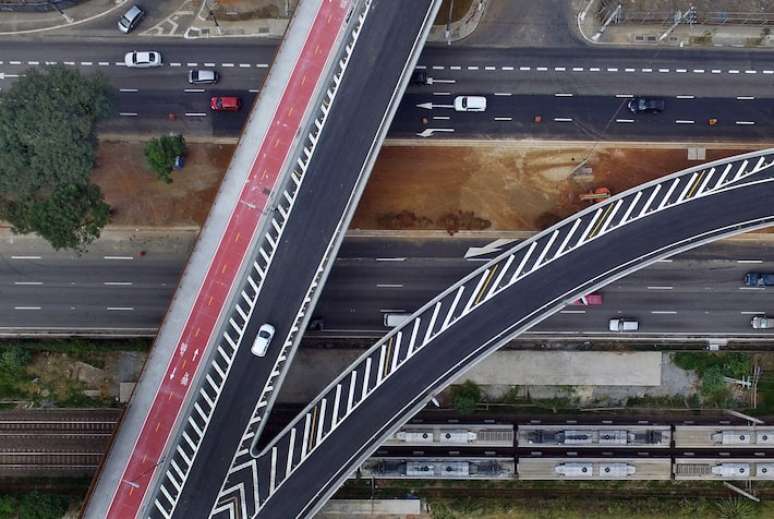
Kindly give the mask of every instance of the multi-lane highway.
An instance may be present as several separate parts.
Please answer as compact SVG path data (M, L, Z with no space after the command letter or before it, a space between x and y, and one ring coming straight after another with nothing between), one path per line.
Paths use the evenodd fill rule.
M186 249L164 253L156 249L140 257L134 245L120 251L98 249L81 257L63 252L49 253L26 247L6 248L0 256L0 290L4 296L0 306L0 329L8 333L24 328L30 333L49 333L56 330L135 335L154 335L171 299L186 258ZM646 268L606 287L602 306L571 306L536 327L534 333L564 335L575 332L592 336L606 331L606 319L616 314L639 316L643 322L643 334L752 334L749 315L774 311L774 289L749 290L742 285L742 275L751 270L774 271L767 240L713 243ZM491 243L490 239L454 239L348 238L342 246L314 315L323 319L324 331L307 332L314 336L378 337L386 333L382 317L387 310L411 313L440 291L471 272L491 253L465 259L466 251Z
M442 130L445 137L496 136L526 136L549 138L641 139L654 137L709 140L732 139L769 140L773 127L774 100L770 88L774 67L766 53L739 49L720 50L580 48L562 49L499 49L427 47L418 64L427 72L431 84L410 86L391 129L391 136L412 136L428 128ZM126 69L122 55L139 44L94 40L94 44L65 40L55 44L6 40L0 42L0 88L5 88L29 67L56 63L104 73L119 90L118 115L102 126L103 131L134 132L162 127L223 136L237 136L248 113L214 113L209 110L209 98L214 95L239 95L248 106L264 81L277 45L272 41L216 43L143 38L141 48L162 51L164 66L148 70ZM625 106L631 95L663 96L666 104L663 114L632 115ZM454 96L462 94L487 95L489 106L485 113L458 113L450 108ZM186 74L192 68L213 68L223 76L218 85L187 85ZM709 118L717 119L717 124L708 126ZM535 124L535 115L543 119Z

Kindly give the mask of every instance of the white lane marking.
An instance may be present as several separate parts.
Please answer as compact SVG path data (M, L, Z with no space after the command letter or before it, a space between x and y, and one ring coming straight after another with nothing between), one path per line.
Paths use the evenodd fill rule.
M774 74L774 70L763 70L762 73L765 74Z
M734 69L728 70L728 73L731 74L739 74L740 72L741 71Z
M548 71L548 67L540 66L535 68L537 69L535 70L540 71Z
M584 310L561 310L560 313L567 314L585 314L588 313Z
M446 68L443 66L433 65L432 68L434 70L443 70Z
M618 72L618 68L612 67L608 67L607 70L609 72Z
M647 289L650 290L671 290L674 288L671 286L648 286Z
M11 259L20 260L28 260L33 259L38 260L43 258L40 256L11 256Z
M433 120L450 120L450 117L448 116L433 116Z
M468 65L467 70L474 71L480 70L478 66L469 66ZM439 68L442 70L443 70L443 67ZM436 69L436 67L432 67L435 69Z
M205 65L203 66L208 67L214 67L217 65L214 63L207 62L203 64Z
M87 61L82 61L79 63L83 66L92 66L93 64L93 62Z
M748 74L757 74L757 70L745 70L745 73Z
M562 72L566 70L566 68L564 67L554 67L554 71L562 71Z
M512 93L504 92L495 92L494 95L497 96L512 96Z
M104 256L103 259L108 260L132 260L135 258L131 256Z
M121 88L120 87L119 92L128 93L135 93L139 91L138 89L134 88Z
M494 120L497 121L512 121L512 117L494 117Z
M130 117L134 117L138 116L138 113L136 112L120 112L119 115L122 116Z
M742 264L758 264L763 263L763 260L757 259L748 259L744 260L738 260L735 262Z
M643 68L642 67L641 72L646 72L648 73L653 71L653 69L651 68Z
M657 263L671 263L675 260L671 259L660 259L662 260L657 260Z
M687 69L681 68L677 68L676 71L678 73L686 73L687 71Z
M247 68L251 67L251 64L247 63L240 63L239 66L241 68Z
M134 311L134 308L132 307L107 307L106 309L109 311Z
M625 68L625 72L634 72L637 70L634 68Z
M591 67L590 66L589 71L594 72L599 72L600 70L600 68L598 67Z
M248 91L251 93L258 93L259 91L259 89L249 89Z
M376 287L379 288L403 288L404 285L402 284L379 283L378 283L377 283Z
M384 257L382 258L375 258L376 261L389 262L401 262L406 261L407 257Z
M676 98L679 99L693 99L696 97L693 95L677 95Z
M703 73L706 71L703 69L693 69L693 73Z
M168 64L170 65L168 66L173 67L181 67L182 65L182 63L178 62L172 62Z
M447 92L433 92L433 95L436 96L448 96L452 94L448 92Z
M39 61L28 61L27 64L30 65L39 65Z
M678 124L693 124L696 122L693 120L675 120L675 123Z
M741 311L740 314L745 315L762 315L766 313L764 312L746 311Z
M463 68L460 66L450 66L449 69L455 71L459 71Z
M256 64L256 67L259 68L269 68L269 64L263 63L259 63L261 64Z
M71 61L64 61L64 64L70 66L74 66L75 64L75 62Z
M514 67L512 66L503 66L502 65L501 70L506 71L513 71L514 69Z
M15 65L21 65L22 63L21 61L13 60L8 62L10 63L8 64Z
M185 91L183 92L190 93L201 93L205 91L205 89L199 88L188 88L183 90Z
M132 286L134 282L104 282L103 284L106 286Z
M15 306L14 309L17 310L41 310L41 307L39 306Z
M492 66L485 66L485 70L489 71L493 71L496 70L496 67Z
M716 74L722 73L722 70L718 69L713 69L712 68L711 73Z
M418 70L424 70L428 67L425 65L416 65L415 69L416 68Z
M616 94L615 97L618 98L631 98L634 96L631 94Z
M43 282L35 281L18 281L14 282L14 285L26 286L27 285L32 286L36 286L43 285Z
M553 95L556 97L573 97L574 95L575 94L567 93L557 93Z
M616 119L616 122L619 123L634 123L634 120L632 119Z
M757 124L753 121L736 121L735 124L738 125L754 125Z
M521 71L530 71L531 69L531 67L527 66L520 66L519 69Z
M574 67L573 66L572 71L576 72L580 72L584 71L584 67Z
M676 311L652 311L649 313L653 314L662 315L673 315L679 313Z
M186 66L189 67L197 67L198 65L198 63L192 62L187 62Z
M101 61L97 63L99 64L97 65L102 66L108 66L111 64L108 62Z
M185 116L190 117L206 117L207 115L206 113L202 112L187 112L186 111Z
M221 65L226 68L232 68L234 67L234 63L222 63Z
M669 73L670 71L670 69L666 68L659 68L658 71L660 73Z
M554 118L554 121L557 122L572 122L573 119L571 118Z
M739 100L753 100L756 98L753 96L737 96L736 99Z

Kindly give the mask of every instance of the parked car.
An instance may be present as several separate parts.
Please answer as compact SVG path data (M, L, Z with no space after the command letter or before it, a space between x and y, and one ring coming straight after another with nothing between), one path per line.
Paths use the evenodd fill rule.
M576 300L571 303L573 305L580 305L587 306L596 305L600 305L603 303L603 299L602 294L598 293L590 293Z
M751 324L752 328L757 329L761 329L774 328L774 317L766 315L758 315L751 318Z
M454 110L462 112L485 112L487 105L486 97L480 96L457 96L454 101Z
M609 320L609 331L614 332L634 332L638 331L639 327L639 323L637 319L626 317L622 317L620 318L613 318Z
M120 19L118 22L118 29L124 33L130 33L140 22L145 14L141 7L137 5L133 5Z
M428 84L428 78L426 70L415 70L412 75L410 81L410 85L424 85Z
M664 110L665 104L663 100L654 98L640 97L635 97L630 100L627 105L629 110L633 113L637 114L640 113L659 113Z
M752 272L748 272L744 278L744 282L746 286L753 287L757 287L774 286L774 273Z
M217 71L208 69L194 69L189 71L188 78L188 82L191 84L216 84L219 80L219 74Z
M265 323L260 328L251 348L251 352L258 357L263 357L266 355L268 348L275 333L275 328L270 323Z
M130 51L125 56L125 63L127 67L134 68L148 68L161 66L162 62L162 58L160 53L156 51Z
M228 111L235 112L239 110L241 106L241 101L239 97L231 96L217 96L211 98L210 103L210 108L214 111Z

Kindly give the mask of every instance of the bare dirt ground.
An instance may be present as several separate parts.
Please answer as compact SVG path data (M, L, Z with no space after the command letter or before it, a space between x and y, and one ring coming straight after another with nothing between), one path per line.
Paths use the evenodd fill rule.
M188 145L185 166L182 170L173 172L173 184L166 184L158 180L145 163L144 145L140 143L110 142L100 142L95 169L92 175L92 180L102 188L106 200L113 209L111 224L122 226L179 226L200 225L204 222L235 147L231 145L205 144Z
M603 148L599 147L592 151L582 147L528 148L485 145L472 147L384 147L350 227L364 229L385 229L390 227L444 229L443 216L458 211L471 212L489 222L493 230L539 230L587 206L588 202L579 201L578 196L599 187L607 187L614 194L649 180L698 164L688 160L686 149ZM744 152L740 150L707 150L707 161Z

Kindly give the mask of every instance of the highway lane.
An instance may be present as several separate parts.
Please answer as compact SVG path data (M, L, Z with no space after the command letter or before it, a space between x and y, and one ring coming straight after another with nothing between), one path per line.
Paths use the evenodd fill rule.
M412 136L426 127L455 130L445 136L517 136L598 139L634 139L678 136L684 138L766 140L771 133L774 108L770 87L774 72L769 52L738 50L613 49L609 48L533 49L449 48L433 46L425 48L420 61L434 84L410 87L391 131L393 137ZM165 63L160 69L129 69L121 64L124 53L137 47L137 41L69 40L43 45L36 41L0 41L0 89L5 88L29 67L54 62L105 74L119 90L119 114L124 114L102 124L103 131L134 132L158 128L223 136L238 136L248 110L235 114L213 114L207 105L210 95L238 94L248 106L263 83L276 48L274 41L228 42L179 41L168 39L142 39L142 48L162 51ZM490 107L486 114L460 114L444 108L428 111L415 105L430 102L450 106L453 95L476 94L488 96ZM667 101L666 113L655 116L633 116L625 108L626 95L664 96ZM219 85L192 87L185 82L188 69L195 67L215 68L223 75ZM720 122L711 128L706 123L711 116ZM535 114L543 117L542 125L533 124ZM424 115L431 119L426 126L419 122ZM169 113L175 114L177 122L168 121Z
M72 329L114 328L139 329L149 335L159 326L177 284L185 259L184 254L163 256L156 252L132 259L106 259L102 250L80 256L57 253L47 255L28 248L13 248L0 256L0 330L21 327L43 330L53 327ZM774 271L774 261L765 242L725 242L706 246L675 257L672 261L659 263L620 280L604 290L604 304L598 307L568 307L565 314L554 316L535 329L544 332L592 334L605 331L607 317L618 313L642 317L645 332L686 333L690 332L749 333L749 316L740 312L774 312L774 290L749 290L741 288L741 279L745 272L757 269ZM325 331L308 333L318 336L381 336L385 331L383 316L385 310L413 312L437 293L474 269L486 255L467 260L463 257L470 247L486 246L488 240L460 239L391 239L349 238L344 242L314 315L324 319ZM652 314L656 311L675 311L679 314Z

